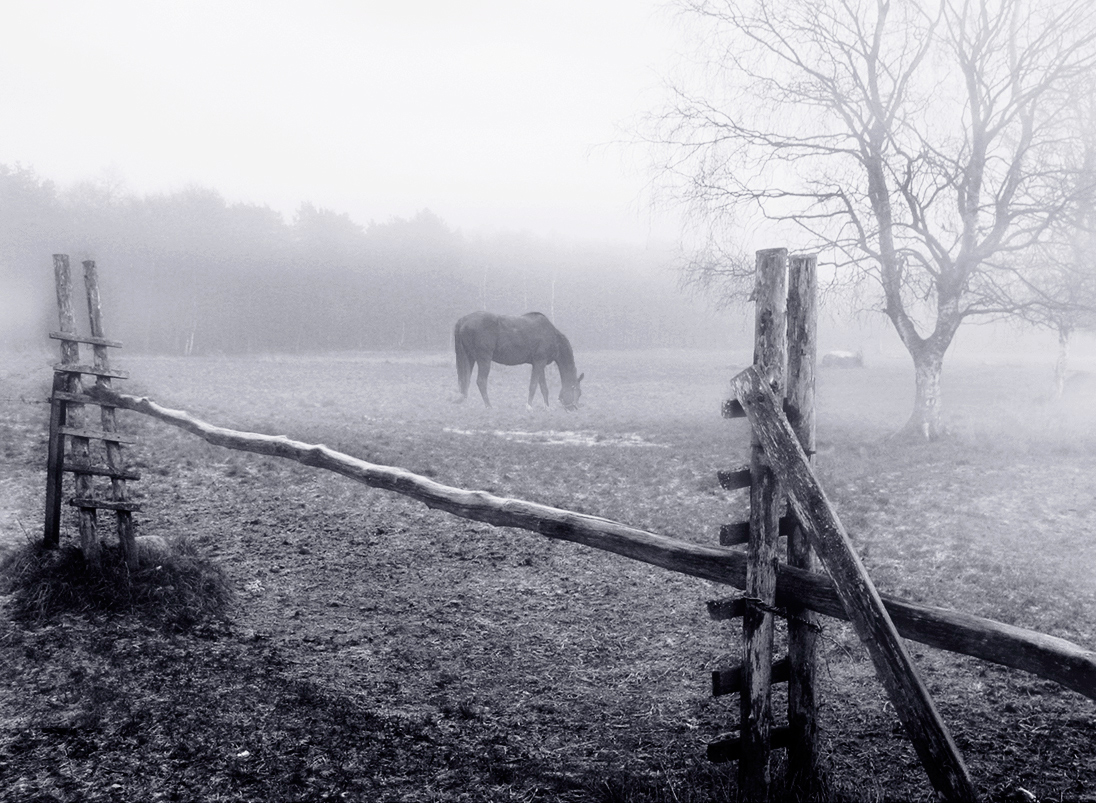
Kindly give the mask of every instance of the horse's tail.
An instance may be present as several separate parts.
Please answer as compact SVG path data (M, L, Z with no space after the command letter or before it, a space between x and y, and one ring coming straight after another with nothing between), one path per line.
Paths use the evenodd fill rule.
M462 397L467 395L473 366L473 362L467 348L459 321L454 330L454 342L459 390Z

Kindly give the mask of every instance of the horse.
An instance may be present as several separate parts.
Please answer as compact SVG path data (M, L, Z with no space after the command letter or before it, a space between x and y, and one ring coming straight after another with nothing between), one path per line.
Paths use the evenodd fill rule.
M580 383L584 375L577 375L572 347L567 338L540 312L531 312L521 316L506 316L485 312L475 312L458 319L454 329L454 340L460 397L457 401L462 403L467 396L473 365L478 365L477 384L486 407L491 407L488 395L487 382L492 362L507 365L532 364L527 407L531 407L538 385L546 406L550 406L545 371L547 365L554 362L558 368L562 384L559 400L567 411L576 409L581 392Z

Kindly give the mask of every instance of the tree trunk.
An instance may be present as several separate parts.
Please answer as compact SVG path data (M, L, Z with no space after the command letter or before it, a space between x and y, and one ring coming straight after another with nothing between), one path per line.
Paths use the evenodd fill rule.
M942 406L941 379L944 350L932 347L931 342L925 342L918 347L910 349L915 371L915 396L914 409L904 431L927 440L934 440L944 434L941 413Z
M1072 327L1065 324L1059 324L1058 329L1059 351L1055 366L1055 380L1054 399L1061 399L1064 394L1066 374L1068 366L1068 356Z

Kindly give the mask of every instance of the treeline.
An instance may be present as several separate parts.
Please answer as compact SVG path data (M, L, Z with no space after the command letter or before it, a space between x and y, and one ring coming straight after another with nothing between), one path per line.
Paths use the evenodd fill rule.
M0 337L8 346L40 342L56 324L51 254L68 252L77 278L80 260L95 259L99 267L107 334L134 350L178 354L448 348L455 319L478 308L515 315L532 309L546 313L582 349L723 346L740 336L737 325L678 293L669 254L624 246L576 244L522 234L470 237L452 229L432 213L361 226L345 215L303 203L289 223L269 207L227 203L217 192L202 188L138 197L103 184L83 184L63 191L28 169L0 166L0 275L5 297L0 300Z

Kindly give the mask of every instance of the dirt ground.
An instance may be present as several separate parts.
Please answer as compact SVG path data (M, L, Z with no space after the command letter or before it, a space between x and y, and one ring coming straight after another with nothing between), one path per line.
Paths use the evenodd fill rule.
M740 640L735 624L710 622L704 604L732 590L588 549L446 516L409 500L295 464L218 449L156 422L127 414L125 427L138 435L140 532L185 544L223 569L236 593L231 616L176 633L135 617L77 611L36 625L0 617L0 800L705 801L735 799L735 766L707 763L704 746L736 723L737 698L710 698L710 672L734 662ZM456 383L447 355L340 356L233 360L130 357L128 390L223 426L290 436L459 485L592 513L701 543L716 544L719 525L743 513L743 499L718 487L713 472L744 460L748 439L740 425L717 417L723 386L744 355L588 355L585 405L578 414L524 409L524 372L492 374L493 410L449 404ZM885 436L901 424L909 384L901 365L821 375L818 470L877 585L883 591L1096 645L1096 428L1088 402L1054 406L1039 400L1039 370L1007 365L976 366L948 386L954 436L940 444L898 445ZM984 797L998 800L1096 800L1096 704L1047 680L910 643L910 650ZM821 711L828 800L931 800L931 789L860 645L846 624L825 621ZM0 543L14 550L40 534L49 356L9 355L0 371Z

